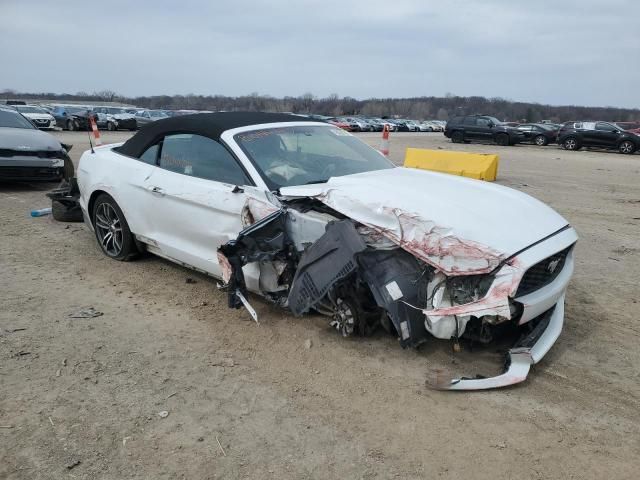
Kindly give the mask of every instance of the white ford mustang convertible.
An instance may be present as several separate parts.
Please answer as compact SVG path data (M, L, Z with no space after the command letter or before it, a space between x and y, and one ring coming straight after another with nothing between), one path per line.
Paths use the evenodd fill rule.
M382 155L347 132L330 125L283 114L233 112L189 115L161 120L148 125L123 144L105 146L83 153L78 170L81 209L104 254L116 260L129 260L144 250L223 280L231 308L245 307L257 319L247 299L250 291L298 315L313 310L331 317L331 324L344 335L365 335L380 326L397 336L401 347L416 346L432 338L490 344L509 334L514 339L506 353L505 373L489 378L457 378L436 383L437 388L459 390L494 388L521 382L557 340L563 325L565 292L574 268L573 251L578 236L567 221L546 205L518 191L490 183L426 171L396 167Z

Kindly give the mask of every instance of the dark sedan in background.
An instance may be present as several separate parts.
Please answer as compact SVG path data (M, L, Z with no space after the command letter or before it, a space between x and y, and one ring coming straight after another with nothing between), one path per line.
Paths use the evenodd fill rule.
M67 177L73 176L73 165L67 153L71 147L62 145L53 135L39 130L29 121L15 110L0 106L0 181L57 181Z
M552 125L528 123L530 124L521 124L516 127L518 131L522 133L524 137L521 141L523 143L532 143L539 146L544 146L556 142L558 132L558 128Z

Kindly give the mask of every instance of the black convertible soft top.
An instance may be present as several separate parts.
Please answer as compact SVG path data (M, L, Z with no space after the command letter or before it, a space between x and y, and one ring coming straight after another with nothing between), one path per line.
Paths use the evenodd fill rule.
M122 154L133 157L139 157L147 148L166 135L176 133L192 133L201 135L218 141L221 134L228 130L240 127L262 124L284 122L317 121L312 119L295 115L278 113L254 112L220 112L218 113L203 113L172 117L156 121L148 124L116 150Z

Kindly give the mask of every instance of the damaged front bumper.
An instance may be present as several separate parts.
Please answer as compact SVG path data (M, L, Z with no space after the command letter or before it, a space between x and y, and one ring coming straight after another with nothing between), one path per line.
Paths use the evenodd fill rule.
M528 335L521 339L508 351L505 371L498 376L486 378L456 378L449 380L437 379L431 387L441 390L481 390L498 388L513 385L525 381L532 365L541 360L558 338L561 332L564 320L564 294L560 301L550 310L537 319L537 324Z

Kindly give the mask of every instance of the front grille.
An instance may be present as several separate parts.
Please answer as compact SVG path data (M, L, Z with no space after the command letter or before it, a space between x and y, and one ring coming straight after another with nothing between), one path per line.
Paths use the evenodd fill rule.
M48 158L64 158L64 154L60 151L46 150L41 151L25 150L0 149L0 157L8 158L15 157L21 157L25 156L30 157L35 157L47 159Z
M18 179L22 178L37 179L49 179L60 178L62 175L62 168L36 167L0 167L0 179L5 178Z
M564 267L566 258L573 246L573 244L565 249L545 259L529 268L525 273L521 281L515 296L515 298L526 295L543 287L549 284L555 280Z

